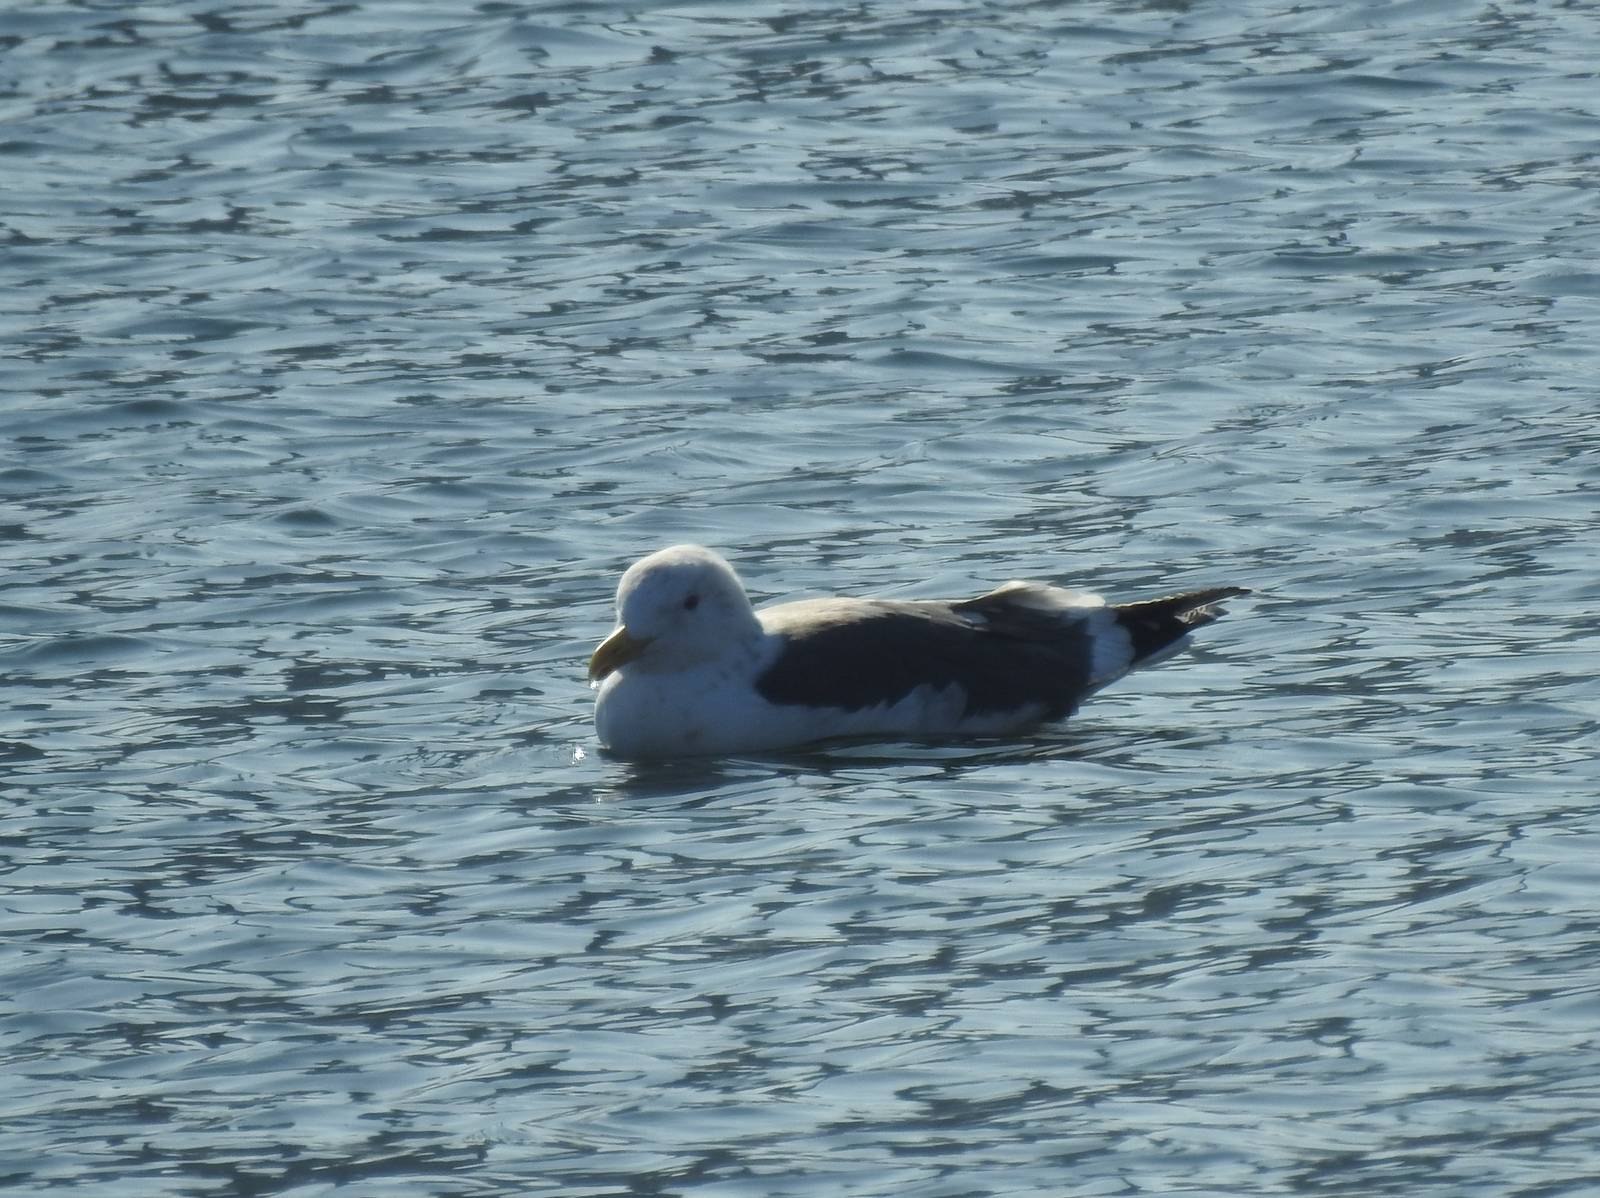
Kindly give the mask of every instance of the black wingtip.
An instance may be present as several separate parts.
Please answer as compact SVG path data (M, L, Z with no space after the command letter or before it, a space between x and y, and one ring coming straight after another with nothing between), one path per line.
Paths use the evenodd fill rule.
M1226 599L1252 594L1249 588L1229 586L1171 595L1149 600L1117 605L1113 608L1119 623L1128 633L1133 643L1135 666L1162 653L1195 629L1211 623L1227 612L1216 604Z

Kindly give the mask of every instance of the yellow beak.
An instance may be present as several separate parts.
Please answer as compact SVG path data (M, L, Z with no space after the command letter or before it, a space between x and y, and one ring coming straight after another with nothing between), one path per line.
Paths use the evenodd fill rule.
M635 659L647 649L651 641L632 637L625 626L619 627L598 646L591 657L588 668L589 678L593 681L600 681L622 666Z

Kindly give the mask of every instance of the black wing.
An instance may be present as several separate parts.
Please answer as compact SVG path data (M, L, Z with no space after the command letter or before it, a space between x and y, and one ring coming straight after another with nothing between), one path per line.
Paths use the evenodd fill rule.
M963 688L966 716L1000 714L1036 706L1042 719L1058 719L1072 712L1085 692L1090 668L1090 635L1082 616L1020 607L995 594L959 603L868 601L815 605L815 614L779 622L775 630L787 639L778 657L756 681L757 691L770 702L856 710L899 701L920 686Z

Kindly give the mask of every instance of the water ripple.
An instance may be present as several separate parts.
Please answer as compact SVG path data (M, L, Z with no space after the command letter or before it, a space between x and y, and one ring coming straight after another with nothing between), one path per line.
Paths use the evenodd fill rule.
M0 750L3 840L0 1175L21 1189L143 1193L1030 1194L1146 1192L1577 1194L1592 1177L1596 985L1592 537L1599 442L1587 393L1596 316L1593 33L1572 8L1505 8L1446 23L1430 5L780 9L392 5L115 11L86 1L0 13L0 40L20 63L6 128L5 333ZM1258 591L1186 659L1105 694L1068 726L1013 742L828 746L789 756L632 766L596 754L582 670L623 564L682 538L727 547L759 599L850 589L907 598L1045 577L1122 594L1235 581Z

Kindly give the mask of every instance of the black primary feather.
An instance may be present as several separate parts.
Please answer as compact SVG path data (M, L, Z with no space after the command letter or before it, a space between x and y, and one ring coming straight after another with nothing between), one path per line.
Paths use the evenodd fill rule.
M1249 594L1249 588L1221 587L1117 605L1113 607L1119 624L1129 633L1133 643L1135 667L1173 646L1191 631L1214 621L1226 613L1212 605L1224 599Z

